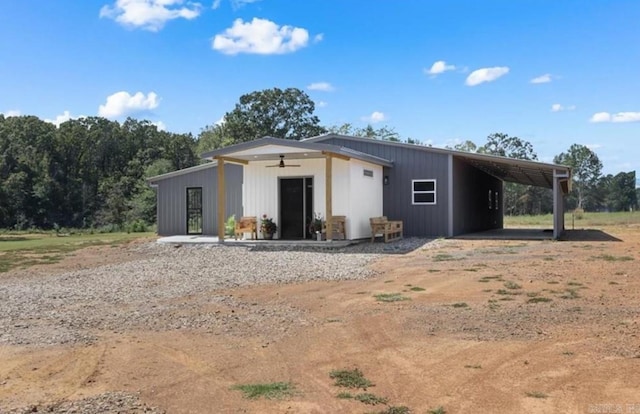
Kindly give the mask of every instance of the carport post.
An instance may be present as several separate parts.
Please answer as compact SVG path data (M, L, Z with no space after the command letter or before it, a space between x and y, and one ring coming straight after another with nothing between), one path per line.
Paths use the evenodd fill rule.
M568 174L560 173L556 170L554 170L553 175L553 237L556 241L561 237L565 229L564 216L564 196L562 190L561 181L570 179Z

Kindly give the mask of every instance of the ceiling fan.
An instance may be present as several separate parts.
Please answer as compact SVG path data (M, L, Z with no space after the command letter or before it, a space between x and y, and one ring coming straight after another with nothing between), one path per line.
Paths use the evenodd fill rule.
M279 155L280 159L279 163L278 164L270 165L265 166L268 167L276 167L280 168L291 167L300 167L300 165L290 164L285 164L284 159L284 155Z

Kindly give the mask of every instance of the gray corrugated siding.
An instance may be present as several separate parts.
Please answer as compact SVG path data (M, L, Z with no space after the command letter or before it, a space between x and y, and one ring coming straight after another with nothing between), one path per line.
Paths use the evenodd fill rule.
M186 224L186 188L191 187L202 187L203 197L203 234L216 236L218 227L217 222L217 166L211 168L166 179L157 183L157 212L158 234L163 236L174 235L183 235L187 233ZM242 185L243 179L242 166L227 164L225 168L226 188L226 216L233 214L237 217L242 217Z
M371 142L355 141L338 138L332 138L321 142L342 146L383 158L394 162L394 166L390 168L384 168L384 175L389 176L389 184L383 187L383 214L390 219L404 220L404 236L409 237L439 237L448 235L448 155L385 144L371 140ZM436 179L436 189L437 205L412 205L412 183L413 179Z
M468 233L500 228L503 228L503 185L502 181L481 171L476 168L453 156L453 218L454 235L458 235ZM499 193L499 208L495 208L494 202L489 210L488 190Z

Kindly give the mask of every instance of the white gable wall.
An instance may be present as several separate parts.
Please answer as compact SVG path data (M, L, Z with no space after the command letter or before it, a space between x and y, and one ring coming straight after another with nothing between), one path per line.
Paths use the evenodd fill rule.
M353 159L349 161L333 158L332 163L332 185L333 215L346 215L347 237L350 239L365 238L370 236L369 217L382 215L382 167ZM289 160L290 164L299 164L301 167L275 168L267 168L266 165L273 165L275 161L253 161L244 166L243 207L244 215L260 217L264 214L275 219L276 223L280 222L279 211L279 202L278 177L313 177L314 194L313 211L326 217L325 200L325 159L319 159ZM365 177L362 172L364 168L374 171L374 177Z

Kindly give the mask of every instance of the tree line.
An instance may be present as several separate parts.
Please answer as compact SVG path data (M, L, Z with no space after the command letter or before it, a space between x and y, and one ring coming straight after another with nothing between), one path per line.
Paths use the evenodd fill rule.
M190 134L178 134L160 131L151 122L128 119L121 123L97 117L90 117L67 121L57 127L34 116L6 117L0 115L0 227L15 229L69 227L79 228L108 227L121 230L128 223L153 223L155 219L155 192L146 184L145 177L193 166L199 161L195 151L195 138Z
M147 185L146 178L202 163L198 155L210 150L266 136L296 140L328 132L422 145L418 140L402 137L389 126L356 128L350 124L323 127L315 113L315 104L305 92L295 88L282 89L274 88L242 95L235 107L224 115L221 122L204 127L198 136L160 131L153 123L129 118L121 123L98 117L90 117L66 121L57 127L34 116L5 117L0 114L0 228L16 229L70 227L83 228L109 227L117 230L136 223L142 226L155 223L156 201L155 192ZM574 144L567 151L556 155L554 162L572 166L575 183L566 205L571 209L619 211L638 207L638 195L635 186L635 172L624 172L614 175L602 175L602 164L595 153L584 145ZM505 183L505 212L511 215L548 213L552 211L551 191L542 188ZM479 146L470 140L454 146L455 150L477 152L537 161L537 155L528 141L501 133L489 135L485 144Z

